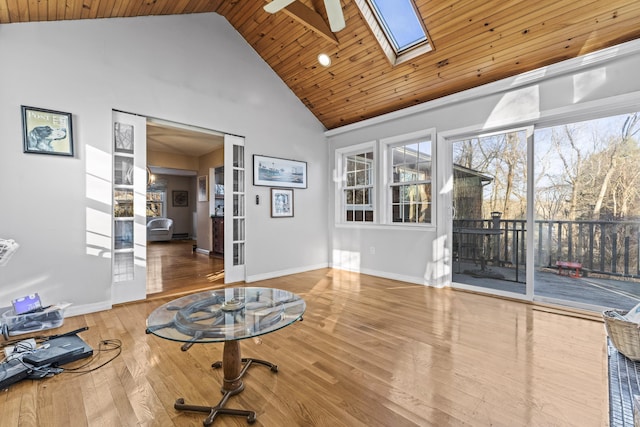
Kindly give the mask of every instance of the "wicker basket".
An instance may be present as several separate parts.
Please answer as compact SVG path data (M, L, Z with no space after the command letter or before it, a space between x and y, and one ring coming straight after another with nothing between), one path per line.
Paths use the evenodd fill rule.
M605 324L605 328L610 339L615 348L622 354L633 361L640 361L640 324L617 318L616 313L623 316L629 311L619 310L608 310L603 312L603 316Z

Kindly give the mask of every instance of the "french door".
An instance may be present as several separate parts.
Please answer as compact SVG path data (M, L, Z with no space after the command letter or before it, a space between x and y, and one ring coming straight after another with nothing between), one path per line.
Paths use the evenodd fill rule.
M246 176L244 148L244 138L232 135L224 134L224 162L225 166L224 173L225 190L224 203L227 208L224 211L224 225L225 229L224 254L225 283L232 283L245 280L245 255L246 251L245 242L246 208Z
M112 228L112 304L142 299L146 298L146 189L147 185L146 152L146 118L113 110L112 115L112 148L112 187L113 193L111 222Z

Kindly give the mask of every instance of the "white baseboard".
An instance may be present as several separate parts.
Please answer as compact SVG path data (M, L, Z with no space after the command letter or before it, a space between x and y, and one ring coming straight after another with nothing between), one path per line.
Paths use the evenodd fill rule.
M422 285L431 286L435 286L428 281L423 277L419 277L403 275L387 272L368 269L360 269L344 268L340 266L334 265L330 267L339 270L348 271L358 273L394 280L415 284Z
M248 276L246 278L246 283L249 283L257 281L270 279L309 271L316 270L328 267L328 263L319 264L291 269L277 271L254 275Z
M72 305L65 309L64 313L64 317L70 317L92 313L111 309L112 305L110 301L104 301L98 303L78 305Z

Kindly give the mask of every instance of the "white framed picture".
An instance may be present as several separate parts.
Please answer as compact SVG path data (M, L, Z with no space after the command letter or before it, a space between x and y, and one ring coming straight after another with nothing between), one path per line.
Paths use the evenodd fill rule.
M307 162L258 155L254 155L253 158L253 185L260 186L297 188L303 189L307 188Z
M198 201L201 202L205 202L209 200L208 180L208 176L204 175L198 177Z
M294 217L294 199L293 195L294 191L293 189L289 189L271 188L271 217L275 218L288 217Z

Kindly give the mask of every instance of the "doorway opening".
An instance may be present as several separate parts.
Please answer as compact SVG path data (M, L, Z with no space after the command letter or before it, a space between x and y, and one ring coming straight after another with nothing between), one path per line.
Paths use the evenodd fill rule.
M223 182L217 182L221 177L213 171L224 166L224 134L206 129L155 119L147 118L147 169L149 176L147 188L147 205L146 209L147 223L156 218L166 219L170 229L167 235L157 238L147 235L147 296L152 297L181 294L224 284L224 250L223 235L214 236L214 221L219 218L216 214L224 212L224 200L216 196L216 191L222 191Z

